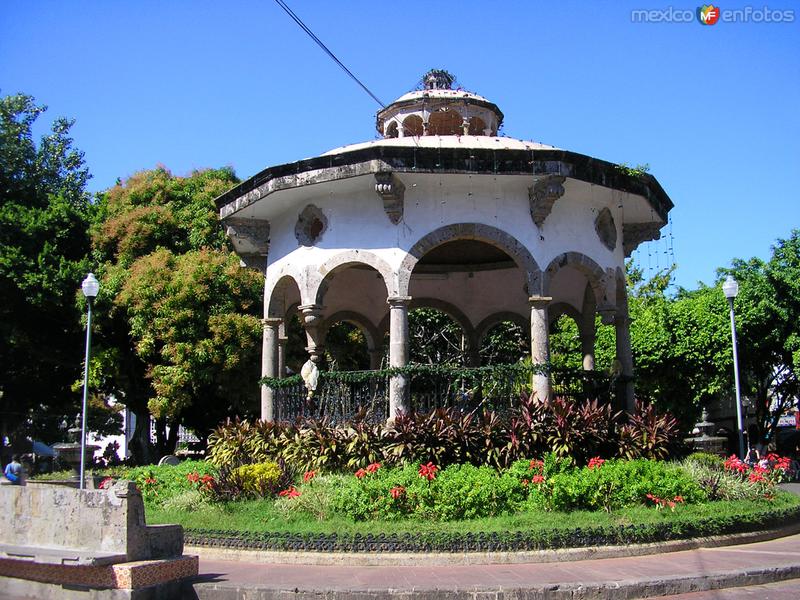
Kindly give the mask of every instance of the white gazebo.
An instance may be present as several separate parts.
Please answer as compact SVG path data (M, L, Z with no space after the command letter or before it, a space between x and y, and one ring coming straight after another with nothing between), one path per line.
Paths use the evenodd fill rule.
M408 310L415 307L435 307L448 313L463 327L472 364L476 364L482 337L498 322L510 320L530 328L533 364L549 361L548 329L550 320L566 313L578 322L585 369L594 369L595 315L615 325L617 357L623 376L633 375L623 260L643 241L658 239L673 203L653 176L608 162L536 142L497 135L504 116L496 104L474 93L452 88L453 78L444 71L431 71L424 79L422 88L404 95L377 114L377 129L382 139L341 147L316 157L265 169L216 199L220 217L244 264L265 273L262 375L275 378L282 371L282 349L287 319L298 312L307 335L307 350L312 361L319 360L328 327L345 320L364 331L375 367L380 363L385 331L389 334L389 366L405 366L409 357ZM390 380L389 416L408 408L408 380L397 374ZM262 419L272 420L275 414L273 391L262 387ZM540 374L532 384L540 399L550 396L549 377ZM633 388L627 385L626 408L632 404Z

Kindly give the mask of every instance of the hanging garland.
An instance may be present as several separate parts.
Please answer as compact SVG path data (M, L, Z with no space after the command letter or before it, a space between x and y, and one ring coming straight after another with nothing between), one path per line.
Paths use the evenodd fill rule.
M326 383L346 383L353 384L366 383L377 379L388 378L399 375L413 376L431 376L455 379L476 379L485 377L512 378L537 374L547 375L552 371L548 364L534 365L522 363L514 363L477 367L465 367L445 365L417 364L411 364L401 367L390 367L385 369L360 371L320 371L320 381ZM259 380L259 384L275 390L304 385L301 375L293 375L285 378L265 377Z

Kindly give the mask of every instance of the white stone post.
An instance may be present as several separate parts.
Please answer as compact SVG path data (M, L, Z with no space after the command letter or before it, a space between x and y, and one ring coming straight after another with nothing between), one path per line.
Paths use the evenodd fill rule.
M389 363L390 367L403 367L408 364L409 350L408 307L411 300L411 296L392 296L387 299L390 307L390 322ZM409 408L409 379L407 375L396 375L390 378L389 391L389 420L394 419L400 411L407 412Z
M263 327L262 350L262 377L278 377L278 347L279 327L282 321L280 318L266 318L262 320ZM265 385L262 385L261 392L261 420L266 421L273 421L275 416L275 397L274 390Z
M539 365L549 363L549 355L548 306L553 298L542 296L530 296L529 301L531 308L530 326L531 330L531 354L533 365ZM545 401L550 400L550 380L548 374L533 374L533 389L538 400Z

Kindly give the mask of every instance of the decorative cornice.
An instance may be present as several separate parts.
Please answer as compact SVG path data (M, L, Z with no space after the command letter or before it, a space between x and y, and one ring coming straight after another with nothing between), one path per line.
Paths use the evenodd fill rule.
M378 195L383 201L384 209L392 224L397 225L401 220L403 216L404 206L404 199L405 185L391 172L379 172L375 174L375 190Z
M265 270L269 248L270 223L266 220L251 218L228 218L223 221L226 234L231 241L237 254L246 266L263 272Z
M549 175L538 180L533 186L529 188L529 196L531 217L537 226L541 227L545 220L549 215L556 200L562 197L565 191L563 186L566 177L558 175Z
M657 222L647 222L645 223L629 223L623 225L623 247L625 256L629 257L632 253L642 242L656 240L660 239L661 235L660 230L663 226L663 223Z

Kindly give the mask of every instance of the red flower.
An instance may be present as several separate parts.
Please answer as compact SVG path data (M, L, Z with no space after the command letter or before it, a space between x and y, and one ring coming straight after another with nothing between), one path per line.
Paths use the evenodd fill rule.
M545 479L543 475L542 475L536 474L538 475L534 475L531 479L531 483L537 484L541 484L544 483Z
M375 473L381 466L381 464L376 462L377 463L373 463L369 464L366 468L367 473Z
M390 493L393 499L397 499L405 494L406 490L403 486L396 486L392 488L391 487Z
M530 461L529 466L529 470L541 471L542 470L544 465L543 461L534 459Z
M112 486L113 484L113 479L110 477L106 477L100 482L99 487L101 489L106 489Z
M308 471L306 471L303 476L303 480L305 484L311 481L316 475L316 471L312 470Z
M199 474L197 472L187 473L187 479L190 483L195 484L199 483L200 478Z
M438 469L438 467L431 462L424 465L421 465L418 472L420 477L425 478L429 481L435 480Z
M157 481L155 478L151 478L149 477L144 480L144 484L147 485L153 485L157 483Z
M678 503L684 503L684 499L682 496L678 495L679 496L675 496L674 501Z
M279 496L283 497L294 498L298 497L302 494L296 490L295 486L290 486L289 488L279 492Z
M589 460L588 467L591 470L601 467L604 464L605 460L599 457L595 457Z
M201 483L208 489L212 487L215 482L214 478L210 475L206 474L204 475L203 475L201 479Z
M358 479L362 479L363 478L367 475L367 471L366 471L363 469L358 469L360 470L356 471L355 475Z
M527 479L523 478L522 481L523 486L527 487L529 485L530 481Z
M751 483L755 483L764 482L765 480L764 476L760 473L754 470L754 471L750 473L748 479Z

